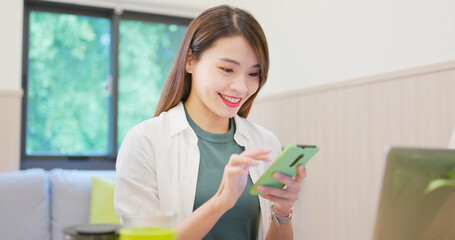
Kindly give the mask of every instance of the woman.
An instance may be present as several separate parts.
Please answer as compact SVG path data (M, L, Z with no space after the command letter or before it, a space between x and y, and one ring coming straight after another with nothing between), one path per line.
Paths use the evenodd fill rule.
M143 122L130 130L123 142L118 155L115 200L115 207L118 214L151 214L161 211L178 213L177 239L293 239L291 217L292 209L300 190L299 181L305 177L304 166L298 166L298 174L292 178L277 173L273 176L286 185L283 189L260 186L259 191L268 193L259 197L248 194L248 190L279 154L281 149L279 140L270 132L246 119L254 99L266 81L269 64L268 46L262 28L250 14L242 10L225 6L219 6L207 10L192 21L187 30L173 67L165 84L154 118Z

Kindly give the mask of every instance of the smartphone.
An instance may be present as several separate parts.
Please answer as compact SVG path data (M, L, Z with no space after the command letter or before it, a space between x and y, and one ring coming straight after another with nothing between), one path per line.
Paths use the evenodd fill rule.
M291 144L286 147L278 157L266 171L250 189L249 191L251 195L265 194L257 190L257 187L261 185L279 188L283 188L284 184L274 178L272 175L275 172L279 172L288 176L291 177L295 176L297 173L297 166L300 164L305 165L319 150L319 146L315 145L301 145Z

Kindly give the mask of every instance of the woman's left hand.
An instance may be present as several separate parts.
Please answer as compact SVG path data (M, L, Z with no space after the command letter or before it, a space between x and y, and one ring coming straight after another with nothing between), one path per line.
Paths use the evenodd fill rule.
M295 202L299 199L300 185L300 181L306 177L306 170L304 166L300 164L298 167L298 171L296 175L292 178L280 173L276 172L273 175L274 178L286 185L282 188L276 188L264 186L259 186L258 189L260 192L267 193L259 196L274 202L274 206L275 212L278 216L288 216L291 212Z

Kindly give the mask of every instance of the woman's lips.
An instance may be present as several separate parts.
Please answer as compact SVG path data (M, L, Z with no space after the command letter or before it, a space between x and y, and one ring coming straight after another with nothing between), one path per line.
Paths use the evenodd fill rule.
M220 96L223 101L228 107L235 108L239 106L241 102L242 98L235 97L226 95L219 93Z

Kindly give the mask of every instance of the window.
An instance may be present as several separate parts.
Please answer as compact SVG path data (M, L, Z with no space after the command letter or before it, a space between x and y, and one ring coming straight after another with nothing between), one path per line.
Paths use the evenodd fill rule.
M55 167L89 169L110 169L114 167L118 148L127 132L131 127L153 116L165 80L169 72L187 27L191 19L131 12L116 14L114 10L46 2L26 1L24 15L23 87L24 91L22 123L21 154L21 168L40 167L47 169Z

